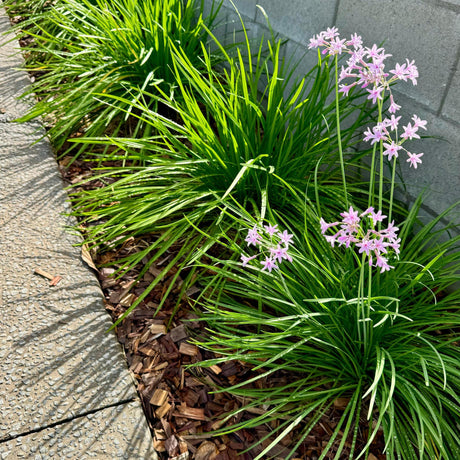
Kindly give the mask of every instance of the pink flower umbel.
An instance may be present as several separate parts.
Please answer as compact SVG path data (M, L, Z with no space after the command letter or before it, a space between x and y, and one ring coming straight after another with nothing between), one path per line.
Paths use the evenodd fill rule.
M251 256L242 253L240 258L242 267L254 267L250 262L257 259L262 255L265 259L259 263L262 264L262 271L272 272L272 270L280 268L277 266L284 261L290 262L294 261L289 253L289 246L292 244L293 236L286 231L279 231L277 224L273 225L269 223L260 227L256 225L249 230L245 240L249 248L252 245L258 248L259 252Z
M340 83L338 91L346 98L356 85L368 92L367 99L374 104L379 104L380 110L387 90L389 94L389 105L387 110L392 115L390 119L386 118L375 126L366 130L364 134L364 140L372 145L379 143L384 143L385 150L383 153L390 161L394 158L398 158L398 153L402 145L406 140L419 139L417 132L419 128L426 129L426 121L414 115L411 122L405 126L399 140L393 137L392 131L397 131L400 118L393 115L401 108L394 100L391 88L392 84L399 80L405 82L411 81L413 85L417 85L418 70L413 60L406 59L405 64L396 63L394 68L388 71L385 70L385 60L392 55L386 53L385 49L375 44L371 47L364 47L361 36L354 34L347 40L341 39L337 27L332 27L311 38L309 48L323 48L322 53L331 55L348 54L347 66L342 66L338 82ZM415 168L421 163L419 154L415 155L406 151L409 156L408 162ZM349 78L351 81L343 82Z
M327 241L334 247L336 242L347 249L357 247L359 254L364 254L369 260L369 265L379 267L381 272L387 271L394 267L388 264L389 250L392 250L391 255L395 255L399 254L399 249L400 241L397 237L398 228L394 226L394 222L390 223L387 229L380 230L376 229L376 224L384 221L387 216L383 215L381 210L375 211L372 206L360 214L351 207L348 211L340 214L343 218L342 222L326 223L321 217L320 224L323 235L329 228L336 227L340 227L333 236L329 235L324 235ZM385 258L382 254L386 254ZM367 218L366 220L360 218Z

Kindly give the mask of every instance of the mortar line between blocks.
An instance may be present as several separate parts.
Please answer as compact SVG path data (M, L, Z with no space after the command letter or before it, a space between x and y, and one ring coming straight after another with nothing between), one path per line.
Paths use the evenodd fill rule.
M331 26L337 26L338 13L340 8L340 0L337 0L335 5L334 10L333 20Z
M109 404L99 408L90 410L86 412L76 415L72 417L69 417L47 425L11 436L10 435L0 440L0 445L14 439L20 438L28 436L32 434L39 433L47 429L53 428L88 416L109 408L117 407L137 401L137 397L134 397L129 399L123 400L115 403Z
M460 43L457 47L457 51L456 55L455 60L450 71L444 92L442 96L439 108L437 114L437 116L441 116L445 102L451 86L453 80L459 64L460 58Z

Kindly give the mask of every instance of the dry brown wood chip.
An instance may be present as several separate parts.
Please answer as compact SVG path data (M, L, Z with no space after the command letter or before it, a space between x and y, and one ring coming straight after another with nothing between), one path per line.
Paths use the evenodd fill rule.
M157 406L161 406L164 404L168 397L168 392L162 389L156 389L152 397L149 402L153 405Z
M138 351L148 356L155 356L157 353L157 347L151 344L147 344L140 347L139 347Z
M81 250L81 255L82 259L86 264L97 272L98 270L93 261L93 259L87 244L83 244Z
M184 342L180 344L179 352L182 354L190 356L196 356L198 353L198 348L196 345L190 344L186 342Z
M167 402L164 403L164 404L155 411L155 416L160 419L164 417L170 410L172 406Z
M213 365L209 367L216 375L219 375L222 371L222 369L220 367L216 365Z
M149 331L153 334L165 334L166 332L166 326L163 324L158 324L154 323L149 326Z
M204 413L204 409L200 408L191 408L186 406L186 404L182 403L181 405L176 407L177 411L172 414L175 416L183 417L191 419L205 421L208 419L207 418Z
M214 443L209 441L204 441L199 447L195 455L194 459L197 460L211 460L217 456L219 452L219 451Z
M177 342L188 337L187 331L185 329L185 325L181 324L170 331L170 337L173 342Z

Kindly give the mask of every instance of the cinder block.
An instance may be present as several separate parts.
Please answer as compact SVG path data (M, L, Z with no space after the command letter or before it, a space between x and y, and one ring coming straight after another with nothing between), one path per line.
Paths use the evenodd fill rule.
M404 93L435 110L439 109L442 96L446 87L451 66L456 56L460 22L456 13L449 9L440 7L421 0L401 0L395 1L367 0L364 9L362 0L341 0L338 12L337 25L344 36L355 32L363 36L365 45L370 46L384 42L384 46L387 52L393 55L388 61L388 70L395 62L404 63L406 58L414 60L419 69L420 77L416 88L410 83L404 84Z
M287 90L290 91L293 85L300 81L317 63L318 59L316 50L308 50L307 47L290 40L286 43L285 48L286 48L285 55L286 61L289 66L294 69Z
M313 35L332 25L336 2L331 0L326 1L322 0L291 0L288 2L277 0L259 0L258 4L264 9L267 14L272 27L277 31L301 44L307 44ZM256 21L262 24L266 23L264 15L258 10L256 14Z
M255 35L254 36L255 23L248 17L240 13L239 14L234 10L225 8L226 12L226 21L227 25L225 43L244 43L246 39L243 28L243 24L249 39L253 39Z
M225 43L226 39L227 29L227 11L225 8L221 7L214 23L214 26L211 31L215 38L221 43ZM205 17L211 14L213 8L213 4L212 0L205 0L204 5L203 12L203 16ZM211 49L215 51L218 49L218 45L214 43L211 38ZM217 2L215 2L214 8L217 8Z
M421 163L416 170L407 163L407 154L400 151L400 173L408 194L414 198L426 190L427 194L424 204L435 213L439 213L460 200L460 133L457 127L453 124L441 119L412 100L395 91L394 93L395 99L402 107L399 113L402 117L400 121L400 126L407 125L411 117L416 114L423 119L427 120L427 131L419 130L419 134L433 137L419 140L408 140L403 146L412 153L424 153ZM451 215L460 226L460 209L457 209L457 215Z
M458 64L455 73L450 85L444 104L442 108L442 115L449 118L455 122L460 123L460 69Z
M235 8L242 14L243 14L252 20L255 20L256 12L256 6L259 2L255 0L224 0L223 5L229 9L235 10Z

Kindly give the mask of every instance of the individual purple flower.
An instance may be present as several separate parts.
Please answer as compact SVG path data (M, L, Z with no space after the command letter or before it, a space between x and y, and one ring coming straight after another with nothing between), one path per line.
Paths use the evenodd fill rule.
M309 49L317 48L325 43L323 38L319 35L317 35L310 39L310 42L308 46Z
M388 243L388 246L392 248L396 254L399 254L400 252L400 244L401 240L399 237L398 239L394 239L392 242Z
M264 225L264 227L267 233L271 236L275 235L277 233L278 229L278 225L277 224L273 225L269 224L268 225Z
M358 215L358 211L355 211L351 205L348 211L349 212L344 212L340 214L343 218L343 223L348 225L352 225L352 226L357 224L361 221Z
M329 53L331 55L341 54L342 52L345 48L345 39L341 40L337 37L335 39L331 40L330 44Z
M375 211L370 212L370 216L374 224L377 222L382 222L387 216L382 214L382 210L378 210L378 212L373 212Z
M380 253L385 253L387 252L386 248L387 244L384 240L384 237L380 237L382 238L374 238L373 241L373 248L374 252L376 255Z
M411 80L414 86L417 85L417 79L419 75L418 70L414 63L414 60L410 61L406 58L407 65L406 69L407 73L407 77Z
M360 240L356 238L352 232L347 232L345 231L341 233L341 234L337 239L340 245L345 245L346 248L349 248L352 243L356 243Z
M326 241L330 243L333 248L334 246L337 241L337 236L335 235L325 235L325 237Z
M390 103L389 110L388 108L389 113L396 113L401 107L400 105L396 104L394 100L392 95L390 95Z
M406 161L410 163L410 166L413 166L415 170L416 168L417 170L417 165L422 163L422 160L421 162L420 157L424 155L423 153L415 154L408 152L407 153L409 157Z
M397 78L404 81L407 81L406 68L406 64L399 65L401 64L397 63L396 62L395 69L389 71Z
M273 268L274 269L278 269L278 267L272 258L268 257L264 260L265 261L259 262L263 265L262 270L268 270L268 272L271 272Z
M284 260L288 260L286 261L292 262L292 257L289 255L288 250L286 247L281 247L279 244L276 248L272 248L270 251L273 258L277 260L281 263Z
M388 156L388 160L391 161L393 157L398 158L398 152L402 147L394 142L393 140L390 144L386 143L382 143L385 148L384 152L383 150L383 155Z
M326 223L323 218L320 218L320 221L321 231L323 235L330 227L336 226L340 224L340 222Z
M357 83L353 83L349 85L345 85L343 84L339 85L339 92L345 94L343 95L348 96L349 92L356 84Z
M350 68L357 70L361 68L361 66L357 64L364 60L365 52L363 48L359 48L351 52L351 56L347 62Z
M390 119L387 118L386 121L388 127L393 131L397 129L399 121L401 118L401 116L396 117L394 116L396 115L392 114Z
M335 27L329 28L329 26L325 32L323 32L323 37L329 40L333 40L335 37L339 35L338 30L338 28L334 26Z
M413 127L411 123L408 123L408 125L403 127L404 128L404 132L402 133L400 137L406 140L415 138L420 139L420 137L417 133L418 129L418 127L414 125Z
M362 217L370 214L374 212L374 207L370 207L365 210L365 211L360 214L360 217Z
M412 118L412 119L414 123L414 127L419 128L421 128L425 130L427 129L426 127L427 121L425 120L420 119L417 115L414 114Z
M373 58L379 57L381 53L385 51L384 48L378 48L376 44L375 44L370 48L366 47L365 50L368 57Z
M249 262L257 257L257 255L255 255L250 257L243 255L241 255L242 265L243 267L247 266L247 265Z
M381 232L385 234L387 238L392 240L398 237L396 232L400 229L399 228L394 226L394 221L392 221L385 230Z
M382 273L386 271L388 271L394 267L389 265L388 263L388 259L384 257L379 254L377 254L376 257L376 267L380 267L381 268L380 272Z
M347 42L347 46L353 46L353 47L355 50L360 48L362 45L362 37L358 35L356 33L352 35L350 40L348 41Z
M361 253L365 252L368 257L370 252L373 248L373 242L370 240L365 238L364 237L362 241L357 243L356 246L360 248L358 252Z
M245 240L248 244L249 247L252 244L256 246L261 243L261 236L259 235L257 226L255 226L247 232L249 233L245 239Z
M369 141L370 139L372 145L382 140L386 139L386 134L377 126L376 126L372 128L372 132L369 127L364 133L365 134L364 141Z
M285 229L283 232L279 232L277 235L280 239L280 241L286 245L287 248L291 242L293 238L293 235L288 233Z
M374 88L369 90L369 89L366 90L370 93L367 99L371 99L373 104L375 104L377 100L382 100L382 94L381 94L384 88L382 87L376 87Z

